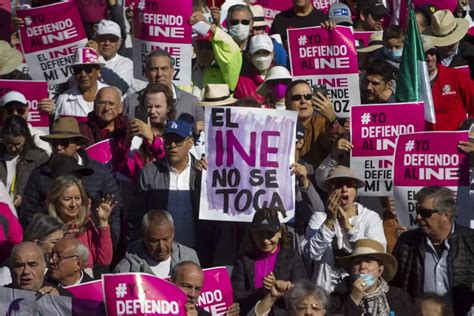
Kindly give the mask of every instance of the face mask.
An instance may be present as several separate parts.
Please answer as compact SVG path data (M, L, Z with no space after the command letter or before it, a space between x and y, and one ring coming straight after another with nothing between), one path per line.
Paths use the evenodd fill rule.
M402 49L393 50L389 50L384 47L383 49L384 53L389 59L393 60L397 60L401 59L403 51L403 47Z
M284 99L287 87L287 85L283 83L277 83L271 87L271 94L274 98L274 99L278 101L282 99Z
M273 57L271 54L267 56L252 56L252 62L253 64L258 70L263 71L267 69L268 69L271 64Z
M248 39L248 38L250 34L250 25L237 24L230 27L229 32L231 36L237 43L241 43Z
M366 274L354 274L353 276L353 280L355 280L359 278L362 278L368 287L370 287L375 284L376 280L377 280L373 275L369 273L364 273Z

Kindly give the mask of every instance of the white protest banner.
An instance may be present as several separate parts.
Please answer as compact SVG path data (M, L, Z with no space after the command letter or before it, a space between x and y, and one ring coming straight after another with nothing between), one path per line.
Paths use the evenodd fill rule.
M473 206L469 197L469 157L458 149L459 140L468 141L468 131L455 131L453 132L423 132L401 135L398 138L395 152L393 169L394 181L394 197L396 205L398 219L400 223L408 228L415 228L417 223L416 218L416 193L422 188L428 186L445 186L456 192L458 206L457 221L469 227L469 221L464 218L472 218Z
M205 111L206 133L207 139L208 169L203 175L200 204L200 219L227 221L236 221L251 222L255 211L265 207L272 207L286 211L285 217L281 212L280 220L285 222L294 217L295 201L295 181L294 176L290 176L290 165L294 162L295 156L297 112L291 111L260 109L253 109L234 107L206 107Z
M174 1L160 0L140 0L136 6L134 13L134 34L133 45L134 77L139 79L146 80L145 73L145 66L146 56L152 51L158 48L165 50L171 55L174 68L173 82L178 85L191 85L192 55L192 30L189 20L192 14L192 0L178 0Z
M366 186L358 191L358 195L363 196L387 196L391 194L393 185L392 178L392 173L393 155L397 137L401 134L418 132L424 130L424 106L423 102L415 102L411 103L380 104L368 105L354 105L351 109L351 141L354 147L351 153L351 158L350 165L357 176L365 181Z
M354 36L351 28L342 26L337 26L334 30L330 31L321 27L314 27L290 29L287 30L289 51L293 80L301 79L305 80L311 85L325 85L328 91L328 97L332 100L335 113L339 117L344 118L348 118L350 114L350 106L354 104L361 104L360 99L358 65L357 54L354 44Z
M66 82L72 73L71 65L75 51L80 47L84 47L87 42L86 36L75 2L60 2L53 4L30 9L17 10L17 15L25 20L25 26L21 27L19 31L22 49L24 53L27 64L30 70L31 77L35 80L46 80L50 85Z

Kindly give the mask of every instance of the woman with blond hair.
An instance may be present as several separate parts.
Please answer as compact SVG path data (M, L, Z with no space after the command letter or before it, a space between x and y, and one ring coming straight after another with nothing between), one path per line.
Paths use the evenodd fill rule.
M65 224L65 235L79 239L84 245L88 247L90 254L87 267L92 268L95 263L106 266L111 263L113 254L109 222L109 217L115 203L112 197L109 196L102 200L96 209L95 214L91 214L90 198L88 198L81 180L75 177L69 175L56 178L51 184L48 192L47 199L48 210L49 214ZM92 219L92 216L96 217L99 224L98 227Z

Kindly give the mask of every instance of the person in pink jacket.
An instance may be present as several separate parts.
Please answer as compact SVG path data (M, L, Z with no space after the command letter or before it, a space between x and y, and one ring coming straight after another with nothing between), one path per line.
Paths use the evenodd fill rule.
M17 244L21 243L23 236L23 231L21 226L18 220L10 208L7 203L0 202L0 263L6 260L10 255L12 248Z
M115 203L112 196L104 197L97 208L91 211L90 200L87 195L80 179L69 175L56 178L51 184L48 192L47 199L48 210L49 214L65 224L65 239L69 236L76 238L88 247L90 255L88 261L87 268L92 268L94 263L106 266L111 263L113 255L111 235L108 220ZM98 227L92 219L92 216L97 217L99 224Z

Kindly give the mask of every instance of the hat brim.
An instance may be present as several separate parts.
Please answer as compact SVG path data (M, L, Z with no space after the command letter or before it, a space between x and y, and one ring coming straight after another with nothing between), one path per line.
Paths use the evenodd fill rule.
M253 27L257 27L270 26L271 24L270 22L265 20L266 21L254 21L253 26Z
M339 176L334 176L327 179L321 186L322 186L321 189L327 192L329 188L328 187L329 182L335 179L344 178L348 179L352 179L356 181L356 189L359 189L365 187L365 182L362 180L358 178L354 177L350 177L346 175L343 175Z
M380 16L385 15L387 15L389 12L387 8L384 7L386 6L375 6L377 7L372 7L367 9L367 11L374 15Z
M40 137L41 140L48 142L53 140L68 139L76 139L80 141L78 144L82 145L87 143L90 141L86 136L82 135L72 134L62 133L58 133L56 134L52 134L41 136Z
M397 272L398 264L396 258L392 255L388 253L372 253L368 254L363 254L351 255L343 257L336 257L337 262L343 269L349 273L351 273L352 263L355 258L366 257L373 258L381 262L384 267L384 272L383 270L382 276L384 280L388 282L392 280Z
M203 106L222 106L229 105L233 104L238 101L238 100L231 96L229 98L219 101L202 101L198 102L198 105Z
M0 68L0 75L3 75L8 74L15 70L21 64L23 60L23 56L22 55L19 51L14 48L10 48L10 52L12 56L10 57L5 65L1 65Z
M383 45L378 44L376 45L371 45L363 48L357 49L357 53L367 53L372 52L383 47Z
M437 36L432 33L431 26L425 30L424 34L428 36L434 46L438 47L442 47L449 46L458 42L466 35L469 29L469 23L466 19L462 18L455 18L457 25L457 27L454 32L446 36L440 37L442 36Z

